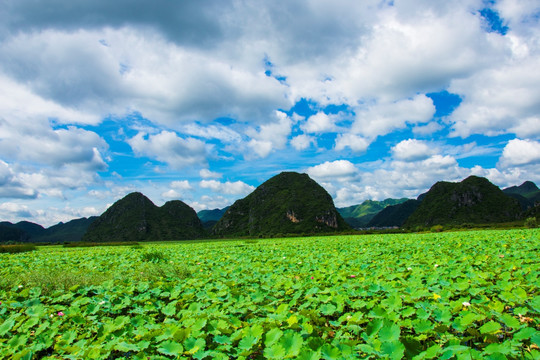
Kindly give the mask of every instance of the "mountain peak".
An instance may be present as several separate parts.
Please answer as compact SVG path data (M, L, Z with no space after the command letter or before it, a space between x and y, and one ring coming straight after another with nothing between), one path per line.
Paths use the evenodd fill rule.
M237 201L232 205L214 227L213 233L220 235L250 236L282 234L290 234L330 232L342 230L349 228L334 206L331 196L317 183L306 174L291 172L283 172L266 181L245 198Z

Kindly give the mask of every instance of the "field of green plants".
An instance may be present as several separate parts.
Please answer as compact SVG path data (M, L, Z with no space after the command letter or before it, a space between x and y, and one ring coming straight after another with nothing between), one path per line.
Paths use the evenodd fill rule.
M450 232L444 233L315 237L303 238L145 244L141 246L67 248L42 246L35 251L15 254L0 254L0 358L27 359L315 359L540 359L540 231L531 230Z

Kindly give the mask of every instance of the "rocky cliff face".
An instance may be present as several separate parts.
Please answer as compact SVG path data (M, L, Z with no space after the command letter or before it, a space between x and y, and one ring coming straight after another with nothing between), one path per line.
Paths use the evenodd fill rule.
M218 235L241 236L262 236L282 234L321 233L350 229L336 209L330 196L324 189L307 175L291 172L283 172L262 184L252 193L245 198L237 201L227 211L213 229L214 234Z

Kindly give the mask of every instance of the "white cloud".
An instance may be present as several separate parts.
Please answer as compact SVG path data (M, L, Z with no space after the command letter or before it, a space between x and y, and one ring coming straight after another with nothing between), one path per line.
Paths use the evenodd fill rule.
M137 155L142 156L146 156L168 164L176 169L191 165L198 165L206 163L207 148L205 143L197 139L191 138L186 139L179 137L176 133L168 131L162 131L158 134L152 135L140 133L127 141Z
M211 171L207 169L201 169L199 173L199 174L203 179L214 178L220 178L223 176L220 173Z
M178 180L180 181L175 181L171 182L170 187L174 189L183 190L181 191L193 190L193 188L189 182L190 181L184 180Z
M181 194L175 190L174 189L170 189L167 191L162 193L161 196L166 199L177 199L181 197Z
M454 135L464 138L474 134L484 134L490 136L506 133L514 133L521 137L535 137L540 135L540 127L538 117L540 110L540 90L537 84L540 83L540 69L537 65L540 60L540 52L539 55L529 57L523 60L513 60L495 69L489 69L477 73L467 78L454 80L448 90L460 95L464 100L456 110L449 116L448 121L453 125Z
M290 143L295 149L300 151L308 148L313 144L314 144L316 140L314 137L307 135L303 134L301 135L295 136L295 137L291 139Z
M214 192L223 194L236 195L246 195L252 192L256 188L241 181L231 182L220 182L216 180L202 180L199 184L200 187L212 190Z
M352 151L357 152L362 152L366 151L370 144L370 141L360 136L353 134L348 133L346 134L339 134L336 139L335 144L335 150L338 151L344 150L348 146Z
M347 160L335 160L337 161L330 162L328 161L318 165L308 168L307 171L308 175L316 179L333 178L344 178L352 176L358 173L358 169L356 168L354 164Z
M499 163L500 167L517 166L540 163L540 142L529 140L514 139L509 141L503 150Z
M433 155L433 149L424 141L413 139L407 139L409 140L404 140L394 146L391 150L395 159L399 160L408 161L414 161L423 160L429 158L432 153Z
M260 125L258 129L249 128L245 133L252 138L247 144L251 151L255 152L256 155L261 158L267 157L274 149L281 149L285 148L289 136L291 132L292 120L284 113L280 111L276 111L274 116L278 119L276 122L272 122L262 125ZM252 157L250 153L246 153L245 157Z
M307 119L306 123L301 126L301 129L307 133L320 133L331 132L336 130L336 116L332 115L328 115L323 112L319 112L311 116Z
M403 128L408 124L416 124L427 123L433 116L435 112L435 108L431 99L424 95L417 95L413 98L388 103L380 102L375 104L358 110L355 121L352 127L354 133L373 138L378 136L387 134L397 129Z

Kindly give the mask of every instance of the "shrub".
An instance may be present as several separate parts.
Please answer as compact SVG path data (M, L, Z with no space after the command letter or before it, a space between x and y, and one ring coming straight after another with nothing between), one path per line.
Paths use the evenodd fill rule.
M443 230L443 226L441 225L435 225L431 227L431 232L442 232Z
M142 260L148 262L154 262L166 261L167 259L163 252L156 250L152 251L146 252L142 254Z
M36 250L36 246L32 244L23 244L19 245L0 245L0 253L19 253L28 252Z
M537 219L534 217L530 217L525 220L525 227L530 228L534 228L538 227Z

